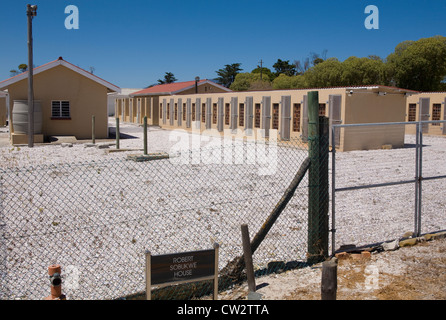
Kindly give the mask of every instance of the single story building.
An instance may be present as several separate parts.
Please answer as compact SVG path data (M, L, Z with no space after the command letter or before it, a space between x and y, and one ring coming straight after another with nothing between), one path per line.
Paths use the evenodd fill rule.
M116 110L116 100L119 99L128 99L130 95L131 94L135 92L140 91L143 89L141 88L121 88L121 92L120 93L114 92L109 93L108 96L108 115L111 116L115 116Z
M35 142L41 142L51 136L74 136L78 139L90 139L92 135L92 116L95 116L95 138L100 139L107 138L109 134L108 125L107 94L111 92L120 92L120 88L66 61L60 56L58 59L38 67L34 68L34 87L35 113L35 119L40 117L41 125L41 131L34 134ZM0 82L0 90L7 91L9 103L8 108L10 117L9 126L12 144L26 144L28 140L27 135L27 130L18 132L14 128L14 119L19 110L14 110L14 106L18 104L23 111L23 104L27 109L28 91L28 71Z
M217 132L223 134L229 131L244 136L256 135L255 138L267 138L271 136L271 130L276 130L277 136L279 140L301 139L305 141L308 136L308 112L307 97L309 91L319 91L319 114L329 117L330 125L337 124L349 124L391 122L405 122L406 97L417 92L393 87L381 86L364 86L354 87L280 90L218 93L203 93L199 94L159 96L158 101L159 106L158 121L163 128L174 129L194 130L198 132ZM336 133L336 146L340 151L378 149L390 144L393 148L404 147L404 125L396 126L368 127L357 127L343 128ZM258 135L258 129L263 129Z
M427 121L431 121L446 120L446 92L422 92L412 96L407 99L406 114L406 122ZM421 127L424 134L437 135L446 135L446 124L442 123L433 123L429 124L425 124ZM407 126L406 132L414 134L416 130L416 126Z
M210 80L205 79L194 81L178 82L167 84L162 84L143 89L129 94L129 97L120 98L116 99L116 110L115 114L121 121L142 124L145 116L147 116L148 125L159 125L159 97L169 95L180 95L195 94L196 91L198 94L213 93L220 93L231 92L231 90Z

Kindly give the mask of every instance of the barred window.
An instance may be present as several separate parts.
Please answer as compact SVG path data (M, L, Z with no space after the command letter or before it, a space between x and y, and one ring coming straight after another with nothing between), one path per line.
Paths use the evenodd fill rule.
M409 104L408 117L408 121L411 122L416 121L416 108L417 108L416 104Z
M435 121L441 120L441 104L433 104L432 115L432 120ZM432 123L433 126L440 126L440 123Z
M259 104L255 104L255 128L260 128L261 111L261 105Z
M301 104L294 104L293 107L293 132L300 132L300 127L301 109Z
M69 119L70 117L70 102L68 101L52 101L52 118L60 118Z

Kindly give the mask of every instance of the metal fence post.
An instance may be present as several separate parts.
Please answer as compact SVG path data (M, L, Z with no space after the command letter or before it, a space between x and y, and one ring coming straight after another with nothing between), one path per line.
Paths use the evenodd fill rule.
M147 116L145 116L144 119L144 155L147 155L148 154L147 147Z
M119 117L116 117L116 149L120 149L120 134L119 130L120 132L119 125Z
M309 117L308 128L309 156L311 161L309 173L308 237L308 263L316 263L322 261L328 254L328 203L327 199L328 191L328 147L329 143L328 138L328 122L325 117L321 117L321 126L319 120L319 96L317 91L308 92L308 113Z
M332 129L332 175L331 188L331 192L332 200L331 198L332 210L332 223L330 232L332 233L332 244L331 242L332 249L331 251L333 256L335 253L335 236L336 230L335 217L336 219L335 210L335 194L336 186L335 182L336 178L336 171L335 167L336 161L336 149L335 140L336 126L332 126L331 131Z

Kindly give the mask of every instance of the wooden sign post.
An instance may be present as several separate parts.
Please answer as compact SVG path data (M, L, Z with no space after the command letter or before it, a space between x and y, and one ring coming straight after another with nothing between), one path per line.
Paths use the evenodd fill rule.
M153 255L148 251L146 251L146 296L147 300L151 300L151 290L152 286L163 287L171 285L208 280L214 280L213 295L214 300L217 300L218 294L218 253L219 245L215 242L214 249L159 255Z

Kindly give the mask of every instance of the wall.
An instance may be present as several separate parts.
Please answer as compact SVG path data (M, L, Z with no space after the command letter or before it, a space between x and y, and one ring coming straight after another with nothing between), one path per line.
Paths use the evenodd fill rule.
M69 69L62 66L58 66L34 76L34 100L40 100L42 105L43 125L43 133L45 137L51 136L74 135L78 139L90 139L92 127L92 116L95 115L96 139L108 138L107 92L107 88ZM70 101L70 113L71 119L67 120L56 119L51 119L51 108L52 100L66 100ZM12 115L14 100L27 100L28 94L27 79L23 80L11 85L8 89L10 96L10 108Z
M432 120L434 103L440 106L440 120L446 120L445 114L446 114L445 106L446 96L446 92L427 92L413 95L407 99L406 110L406 121L413 120L413 117L415 117L415 121L420 121L420 111L419 104L420 98L430 98L429 113L429 120ZM446 135L446 124L430 124L425 127L424 134L439 135ZM415 134L416 126L408 126L405 133L411 134ZM410 113L409 108L410 104L415 105L415 113L410 118L409 113Z
M0 94L0 126L6 126L7 117L7 113L6 98L5 96L1 96Z
M386 92L385 96L378 95L378 90L372 91L364 91L356 92L351 95L346 95L346 103L343 117L345 124L375 123L390 122L404 122L406 101L404 94L383 90L380 92ZM405 125L395 125L387 126L367 126L347 128L343 128L342 136L344 144L343 151L358 150L380 149L384 145L390 145L394 148L399 148L404 147L404 137Z

